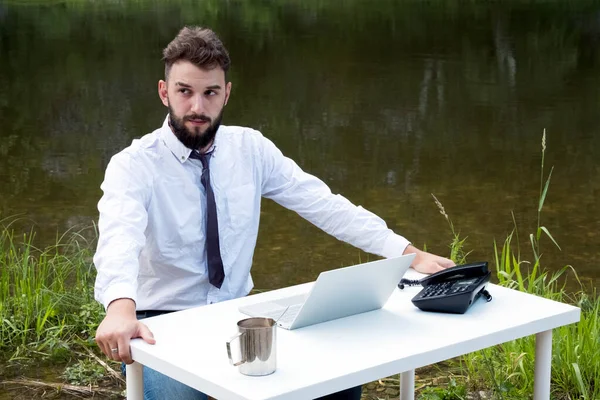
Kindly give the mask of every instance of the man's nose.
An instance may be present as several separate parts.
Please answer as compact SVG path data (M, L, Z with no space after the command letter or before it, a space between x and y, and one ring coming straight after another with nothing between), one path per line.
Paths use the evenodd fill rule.
M196 114L203 114L205 110L204 107L204 98L200 95L194 96L191 111Z

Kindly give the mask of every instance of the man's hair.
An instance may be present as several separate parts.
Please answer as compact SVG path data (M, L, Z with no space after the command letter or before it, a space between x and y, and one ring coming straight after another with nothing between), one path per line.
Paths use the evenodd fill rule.
M174 63L181 60L188 61L200 68L210 70L218 67L222 68L226 76L231 63L228 52L219 38L213 31L207 28L185 26L178 34L168 45L163 51L163 60L165 64L165 80L167 80L171 68Z

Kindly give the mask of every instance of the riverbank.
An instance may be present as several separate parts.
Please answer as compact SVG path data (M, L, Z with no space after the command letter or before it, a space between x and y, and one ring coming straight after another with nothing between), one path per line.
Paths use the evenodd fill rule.
M125 385L118 371L118 363L110 362L106 363L100 359L94 359L96 372L81 370L79 374L73 374L72 379L78 376L80 381L75 384L65 383L65 377L57 372L78 364L61 364L43 363L35 367L23 370L0 368L0 374L5 382L1 386L3 390L0 394L0 400L28 400L34 398L43 398L69 400L84 398L113 399L125 399ZM489 390L474 390L468 391L464 383L468 377L452 374L453 367L447 363L418 369L415 378L415 388L418 399L468 399L473 400L490 399L492 395ZM399 399L399 375L364 384L362 400L386 400ZM79 361L89 359L81 353ZM83 385L81 383L93 381L93 384ZM95 375L97 379L90 379Z

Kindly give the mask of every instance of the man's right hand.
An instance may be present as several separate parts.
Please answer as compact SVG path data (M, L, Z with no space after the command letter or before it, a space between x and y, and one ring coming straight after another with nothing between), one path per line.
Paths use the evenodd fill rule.
M103 353L108 357L116 361L122 361L129 365L133 362L130 351L130 340L133 338L141 338L149 344L154 344L155 340L152 333L146 325L137 320L135 312L135 302L131 299L124 298L115 300L109 304L106 315L97 330L95 339Z

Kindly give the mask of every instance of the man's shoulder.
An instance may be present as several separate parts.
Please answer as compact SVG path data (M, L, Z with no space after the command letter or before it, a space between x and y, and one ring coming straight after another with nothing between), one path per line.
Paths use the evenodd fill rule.
M143 158L148 156L152 157L157 155L161 146L162 142L159 135L160 129L158 129L139 138L133 139L132 143L128 146L116 154L115 157L121 157L137 159Z
M219 130L217 137L217 145L227 143L228 146L238 147L241 146L247 147L248 146L260 146L265 138L261 132L253 128L240 126L224 126L222 125Z
M249 127L230 125L226 126L222 124L219 130L219 134L224 136L231 137L262 137L262 133L257 130Z

